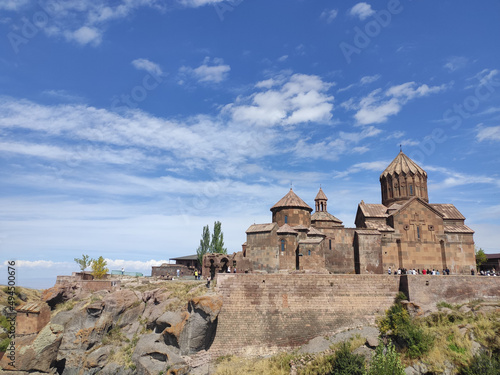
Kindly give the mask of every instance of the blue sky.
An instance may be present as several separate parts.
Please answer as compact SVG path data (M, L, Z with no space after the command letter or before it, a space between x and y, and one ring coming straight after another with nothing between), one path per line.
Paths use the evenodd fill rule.
M83 1L75 0L0 0L0 245L2 268L11 258L18 262L18 283L25 286L50 287L56 275L78 270L72 259L83 253L107 258L111 268L149 273L151 265L196 252L203 226L221 220L227 249L239 252L249 225L271 221L270 207L292 188L311 206L320 184L329 198L329 211L352 227L358 202L380 203L379 175L403 147L403 151L428 171L430 203L453 203L467 218L466 223L476 231L475 242L489 253L500 252L500 179L499 175L500 147L500 3L496 1L377 1L147 0Z

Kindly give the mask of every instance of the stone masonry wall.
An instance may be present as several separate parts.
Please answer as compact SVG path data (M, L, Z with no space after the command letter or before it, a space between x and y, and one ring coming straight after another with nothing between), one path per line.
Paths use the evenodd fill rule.
M213 358L227 354L245 354L249 355L270 354L281 349L300 346L315 337L342 331L355 326L374 323L377 316L382 315L393 303L396 295L400 289L408 295L411 301L421 306L423 310L435 308L435 304L441 301L452 303L461 303L476 299L500 299L500 278L462 275L439 276L407 275L402 276L386 275L323 275L301 274L218 274L216 290L223 296L223 305L219 315L216 336L209 352Z
M351 275L269 274L265 275L245 274L228 275L220 274L217 280L217 290L223 297L223 306L219 315L216 338L210 350L216 355L231 354L236 352L267 353L281 347L294 347L300 345L317 336L364 324L373 323L376 315L381 314L392 304L399 289L399 278L382 275Z
M432 309L436 303L443 301L450 303L464 303L476 299L481 299L486 300L493 299L497 300L500 299L500 277L491 277L463 275L436 276L412 275L405 275L401 277L401 289L409 298L413 302L421 306L422 309Z

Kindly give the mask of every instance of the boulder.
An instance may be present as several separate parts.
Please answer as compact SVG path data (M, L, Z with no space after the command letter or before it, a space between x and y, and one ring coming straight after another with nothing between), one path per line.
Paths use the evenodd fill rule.
M2 369L9 370L27 371L31 373L38 371L41 372L50 372L56 360L58 351L63 335L64 328L60 325L54 324L48 324L36 335L23 336L16 338L16 357L15 367L9 366L10 361L5 354L0 363Z
M379 340L377 336L371 335L366 338L366 346L368 346L370 348L376 348L379 344Z
M88 368L101 368L105 366L109 356L113 348L110 345L106 346L100 347L91 352L86 356L85 367Z
M202 350L208 350L214 340L217 326L217 318L223 303L221 296L214 295L208 296L196 297L189 301L188 306L189 317L180 335L179 341L180 347L180 351L182 355L190 355Z
M356 355L360 355L363 356L366 362L370 362L375 353L375 351L371 349L364 345L363 345L354 350L352 353Z
M143 335L138 342L135 348L132 357L132 361L137 365L136 373L140 375L156 375L162 371L166 373L167 368L170 368L175 365L181 369L185 367L187 372L187 365L181 357L175 353L175 349L172 347L165 344L161 335L152 333L154 334Z
M115 318L129 308L136 304L138 305L141 302L138 297L134 292L130 290L125 289L114 292L108 295L104 299L104 311L110 314Z
M304 345L297 351L300 353L319 353L328 350L331 344L331 342L323 337L324 336L319 336L315 338L314 338Z

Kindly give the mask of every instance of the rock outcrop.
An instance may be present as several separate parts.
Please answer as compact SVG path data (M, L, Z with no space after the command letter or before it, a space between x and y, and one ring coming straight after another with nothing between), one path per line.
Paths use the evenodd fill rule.
M207 296L185 299L184 308L179 298L171 298L171 291L159 288L142 292L126 289L113 292L101 291L90 294L83 294L76 285L65 283L44 291L42 298L54 309L63 302L72 301L63 306L67 310L54 313L49 324L39 333L16 338L16 367L9 367L6 356L0 363L2 369L8 374L40 373L45 374L80 375L106 374L121 375L137 374L150 375L161 373L181 375L189 373L190 368L183 355L194 354L199 351L209 349L215 335L218 314L222 306L222 298L217 296ZM199 284L192 284L194 288Z

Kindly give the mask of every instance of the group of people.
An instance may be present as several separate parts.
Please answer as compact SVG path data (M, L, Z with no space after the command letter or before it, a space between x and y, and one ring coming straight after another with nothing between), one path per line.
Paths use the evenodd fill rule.
M441 274L439 270L431 269L433 270L427 269L422 269L424 270L416 269L418 270L414 269L399 268L396 270L394 270L394 275L402 275L406 274L415 275L419 274L426 275L450 275L450 270L447 268L442 270ZM389 267L388 269L388 273L390 276L393 272L391 267Z
M488 270L486 271L482 270L480 271L480 275L485 276L500 276L496 271L494 267L492 270Z

